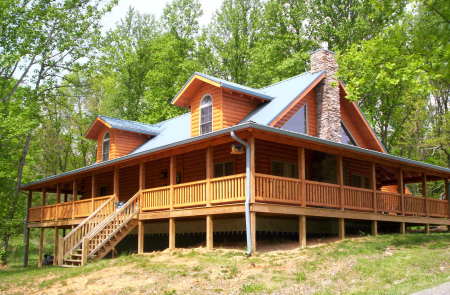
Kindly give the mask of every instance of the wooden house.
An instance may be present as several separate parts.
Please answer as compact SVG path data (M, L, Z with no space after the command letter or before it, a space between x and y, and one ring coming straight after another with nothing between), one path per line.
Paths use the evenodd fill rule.
M244 232L249 255L257 249L257 232L290 232L297 236L300 248L306 246L307 224L334 220L340 239L345 237L346 222L364 220L371 223L375 235L380 222L395 223L403 234L407 224L438 225L450 225L448 197L450 169L407 159L388 154L355 103L347 100L345 88L335 77L337 65L332 52L322 49L311 54L311 70L302 74L260 89L255 89L199 73L193 75L174 98L172 104L189 110L186 114L155 124L147 124L100 116L93 123L85 137L97 141L97 161L91 165L49 177L25 185L21 188L29 192L26 241L31 228L40 228L40 257L42 257L44 229L54 229L55 264L73 266L104 257L127 235L137 235L137 252L144 253L146 236L167 237L166 248L176 248L179 234L202 233L207 249L214 248L214 237L225 232ZM447 195L443 199L431 198L427 188L430 181L443 181ZM406 184L418 183L422 195L412 195ZM41 195L42 206L31 207L32 196ZM47 203L49 193L54 194L55 204Z

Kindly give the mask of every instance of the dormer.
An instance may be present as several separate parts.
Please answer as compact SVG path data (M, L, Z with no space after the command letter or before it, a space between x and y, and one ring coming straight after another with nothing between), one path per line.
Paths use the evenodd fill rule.
M261 104L265 102L269 101L273 98L259 90L223 80L215 77L200 73L195 73L173 99L172 104L182 107L189 108L191 112L191 136L196 136L215 131L235 125L239 123Z
M132 152L153 137L159 134L159 129L156 127L151 125L133 121L124 120L103 116L98 116L92 124L85 136L86 138L97 141L97 145L96 162L98 162L110 160L124 156Z

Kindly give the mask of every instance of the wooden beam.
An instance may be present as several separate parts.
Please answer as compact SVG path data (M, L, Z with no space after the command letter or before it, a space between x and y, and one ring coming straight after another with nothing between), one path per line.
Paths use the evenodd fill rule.
M95 174L92 174L91 179L91 212L95 211L94 210L94 199L97 195L97 191L96 178Z
M250 146L251 153L250 158L250 165L251 185L251 201L249 202L254 203L255 201L255 191L256 193L255 186L255 164L256 162L255 157L256 153L255 149L256 149L255 141L255 137L253 136L252 136L248 139L248 143Z
M76 180L74 180L72 186L72 219L76 218L75 217L75 202L77 199L77 184Z
M144 247L145 231L144 222L140 220L138 222L138 254L143 254L144 252Z
M339 218L338 221L339 240L341 240L345 239L345 219L343 218Z
M176 228L175 219L173 218L169 218L169 250L171 250L175 249L176 245Z
M256 231L257 233L256 222L256 212L252 211L253 212L250 212L251 233L252 244L253 250L252 254L256 252L257 246Z
M427 191L427 178L425 173L423 173L422 177L422 192L424 200L424 212L426 216L428 216L428 212L427 197L428 192Z
M38 247L38 266L39 268L43 266L43 257L44 239L45 239L44 232L44 228L40 228L39 244Z
M445 193L448 203L448 213L447 211L448 215L447 218L450 218L450 184L447 178L445 180L444 178Z
M402 215L405 215L405 204L404 195L405 191L404 184L404 176L403 169L401 168L399 169L398 178L398 191L400 192L401 200L401 209Z
M120 193L120 183L119 179L120 175L119 176L120 172L119 169L116 165L114 168L114 175L113 188L114 194L116 201L119 201Z
M374 220L372 220L371 223L371 234L375 236L379 235L378 234L378 221Z
M373 210L376 214L377 210L377 190L376 192L377 187L376 170L376 164L373 162L371 162L371 173L372 191L372 200Z
M302 207L306 207L306 185L305 181L306 177L306 167L305 152L305 148L299 146L298 151L298 172L299 178L301 182L300 184L301 188L301 205Z
M344 210L344 200L343 189L344 181L343 162L343 157L342 155L338 155L337 158L337 175L339 187L339 195L340 209L343 210Z
M32 202L32 190L28 191L28 195L27 199L25 216L24 225L24 251L23 262L23 266L26 267L28 266L29 258L29 244L30 228L28 227L29 213L29 209L31 208Z
M404 222L400 222L400 233L402 234L406 234L406 223Z
M170 187L170 209L173 210L174 206L174 186L176 183L176 158L175 156L171 156L170 159L170 167L169 171L170 177L169 175Z
M306 241L307 243L306 236L306 217L305 215L301 215L298 217L299 227L299 246L301 249L306 248Z
M430 224L426 223L428 224L425 224L425 232L426 234L430 234Z
M142 162L140 163L139 164L139 188L140 190L144 190L146 186L146 182L145 184L146 177L145 164L146 163Z
M212 194L211 187L211 178L213 178L213 147L208 147L206 151L206 179L207 183L206 184L206 189L207 207L211 206L211 197L212 199L211 192Z
M55 227L54 230L54 244L53 261L53 265L58 265L58 261L59 247L59 231L58 227Z
M207 250L212 250L214 246L213 231L213 219L212 215L207 215L206 218L206 246Z

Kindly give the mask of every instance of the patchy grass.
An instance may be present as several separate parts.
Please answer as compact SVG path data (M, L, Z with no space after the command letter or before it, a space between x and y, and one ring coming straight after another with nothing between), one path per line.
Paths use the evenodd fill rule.
M303 250L299 249L259 253L248 259L243 251L229 250L221 250L207 251L202 248L155 252L143 255L126 255L89 264L82 268L66 268L48 267L40 269L32 267L26 269L14 264L8 268L0 270L0 293L5 295L18 294L173 294L315 294L409 294L414 291L433 286L450 280L450 233L436 233L429 235L419 234L397 235L382 235L375 237L364 237L311 247Z

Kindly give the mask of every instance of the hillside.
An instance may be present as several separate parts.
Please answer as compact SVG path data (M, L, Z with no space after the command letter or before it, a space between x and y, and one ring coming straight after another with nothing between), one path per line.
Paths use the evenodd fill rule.
M171 253L167 251L150 253L143 255L127 255L90 264L86 267L70 269L51 267L40 269L32 267L26 269L16 266L0 270L0 293L5 295L20 294L169 294L316 294L408 294L450 280L450 233L434 233L430 235L416 234L353 238L345 241L318 245L302 250L297 249L259 253L253 257L247 259L242 251L221 249L209 252L202 248L188 249L181 249Z

